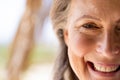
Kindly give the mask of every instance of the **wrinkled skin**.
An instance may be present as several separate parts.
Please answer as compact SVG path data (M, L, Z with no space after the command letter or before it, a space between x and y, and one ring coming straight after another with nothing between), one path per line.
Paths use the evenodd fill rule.
M117 67L120 65L120 0L72 0L70 9L68 19L67 25L64 32L65 42L67 44L68 48L68 54L70 62L70 64L73 70L80 80L120 80L120 71L115 71L117 72L110 71L110 68ZM109 72L105 72L105 69L101 69L102 71L97 70L96 71L95 66L108 69Z

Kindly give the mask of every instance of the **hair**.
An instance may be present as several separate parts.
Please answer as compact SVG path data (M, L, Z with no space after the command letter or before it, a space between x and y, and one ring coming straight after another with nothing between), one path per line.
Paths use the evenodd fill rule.
M78 80L77 76L76 76L71 67L69 62L68 55L68 51L67 53L68 48L66 44L65 43L63 33L66 26L68 15L68 14L70 7L71 0L54 0L52 5L51 14L51 18L54 30L59 40L60 44L60 50L61 48L60 53L61 54L59 54L55 63L54 70L53 80Z

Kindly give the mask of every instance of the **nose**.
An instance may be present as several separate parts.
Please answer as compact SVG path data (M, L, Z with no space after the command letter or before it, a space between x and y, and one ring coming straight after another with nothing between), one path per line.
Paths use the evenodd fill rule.
M108 32L104 34L104 37L103 35L99 41L98 41L96 50L98 53L102 53L100 54L106 57L110 57L108 58L115 56L113 55L117 55L120 54L120 40L119 42L120 38L120 37L116 36L115 34L111 34L110 31L108 34Z

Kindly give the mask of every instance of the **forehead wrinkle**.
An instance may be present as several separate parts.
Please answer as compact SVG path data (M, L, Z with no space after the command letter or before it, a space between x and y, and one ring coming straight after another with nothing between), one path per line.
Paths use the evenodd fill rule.
M79 4L80 7L86 7L90 9L95 9L93 10L97 9L96 10L102 9L103 11L104 9L108 11L111 10L109 11L114 10L115 10L120 7L120 0L72 0L72 2L75 6L76 3Z
M97 20L101 21L103 23L107 21L109 25L110 24L113 24L120 23L120 19L119 21L120 17L119 18L120 14L120 0L72 0L70 11L69 15L70 14L69 18L71 19L68 19L72 21L70 22L76 22L74 21L79 20L85 18ZM88 16L89 15L91 16Z
M100 14L106 11L106 9L109 14L109 10L111 12L112 11L113 12L119 9L120 9L120 0L72 0L73 6L71 7L75 8L76 7L77 8L81 11L85 12L89 11L87 12L95 10L93 11L96 13L100 13Z
M94 16L88 15L83 15L76 20L77 21L78 21L82 19L91 19L99 21L102 21L100 19Z

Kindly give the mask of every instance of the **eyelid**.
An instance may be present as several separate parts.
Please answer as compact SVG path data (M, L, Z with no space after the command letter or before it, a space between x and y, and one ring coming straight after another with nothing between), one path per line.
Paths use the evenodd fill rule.
M87 23L91 22L96 23L100 23L102 21L98 21L93 19L87 18L83 18L83 19L75 21L77 23L75 24L83 23Z
M91 23L86 23L81 26L86 28L87 28L88 25L88 27L88 28L97 29L99 29L98 25L94 23L93 23L89 22ZM89 26L93 26L91 27L89 27Z
M76 29L77 28L81 27L86 24L91 24L95 25L99 28L101 29L102 27L103 26L97 23L99 22L94 21L87 20L83 21L80 21L75 24Z
M75 30L80 32L82 34L94 36L96 36L100 35L103 31L103 26L98 23L99 22L91 21L78 21L80 22L75 25ZM82 26L86 24L92 24L97 25L95 26L99 28L93 28L95 27L91 28L93 27L89 28L86 28Z

